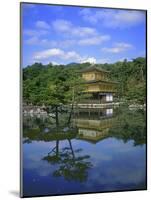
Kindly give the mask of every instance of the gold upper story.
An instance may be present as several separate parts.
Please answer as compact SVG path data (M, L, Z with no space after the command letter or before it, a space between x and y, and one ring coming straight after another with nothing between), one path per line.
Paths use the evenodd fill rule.
M109 74L111 73L105 70L99 69L94 66L92 66L83 70L81 70L82 76L82 78L86 81L93 81L97 80L95 81L100 80L105 81L109 80Z
M88 68L84 69L80 71L85 84L86 84L86 88L85 91L88 92L116 92L117 82L110 81L110 72L102 69L99 69L93 65Z

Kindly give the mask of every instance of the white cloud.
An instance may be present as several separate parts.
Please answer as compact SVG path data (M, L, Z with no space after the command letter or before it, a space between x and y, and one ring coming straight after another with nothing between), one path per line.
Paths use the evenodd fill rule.
M64 54L64 52L62 50L58 49L54 49L56 48L52 49L48 49L43 51L37 52L34 54L34 58L38 60L43 59L45 59L51 57L56 57L61 56L61 58Z
M88 8L85 8L81 10L79 14L81 15L84 20L88 21L93 24L100 23L104 26L114 28L125 28L135 26L145 21L145 12L143 11L126 10L122 10L106 9L94 11L92 13L92 10Z
M70 31L71 26L72 28L72 23L66 20L60 19L61 20L56 20L52 22L52 24L53 28L57 31L66 32L66 31Z
M82 46L87 45L98 45L102 43L103 42L110 40L110 36L108 35L103 35L101 36L97 36L84 39L79 40L78 43L80 45L84 45Z
M64 56L63 59L67 60L71 59L79 61L81 58L81 56L74 51L70 51L68 52L64 52Z
M58 48L54 48L52 49L48 49L43 51L37 52L34 54L33 59L36 60L40 60L38 61L50 58L57 58L63 60L70 60L70 59L75 61L79 61L81 60L81 56L77 53L74 51L70 51L66 52Z
M108 59L103 59L105 58L99 59L94 58L96 57L82 56L77 53L78 52L72 51L65 51L61 49L57 48L53 48L51 49L47 49L42 51L36 52L34 54L32 58L33 62L44 62L48 63L53 61L50 60L57 59L57 63L56 60L52 62L55 64L62 63L71 61L74 62L85 63L87 62L95 64L96 63L104 63L108 62Z
M114 43L116 44L112 47L108 47L102 48L102 51L105 52L112 53L116 53L114 54L119 53L125 51L126 51L133 48L133 45L126 43Z
M89 27L79 26L74 26L70 21L59 19L61 20L55 20L52 24L52 25L54 29L54 30L58 32L58 31L68 35L69 37L70 35L80 37L93 36L98 34L97 30L93 28Z
M43 39L41 38L45 36L46 38L46 36L49 32L50 27L49 24L45 23L47 22L42 21L38 21L35 23L35 27L37 28L33 29L25 29L23 33L25 37L26 35L27 37L28 38L24 40L25 42L25 44L32 45L46 45L48 43L48 39L43 38Z
M77 41L73 39L66 39L64 40L53 40L50 42L49 40L47 43L48 46L54 46L52 47L63 48L61 47L66 48L67 48L72 46L78 43L77 42Z
M93 57L89 57L87 58L83 60L82 59L80 63L88 63L86 62L94 64L97 62L95 58Z
M43 21L37 21L35 25L36 25L37 28L45 29L49 29L50 27L50 26L47 22Z
M97 59L94 57L86 57L88 58L84 58L83 61L82 59L80 63L84 63L88 62L94 64L96 63L101 64L108 63L109 61L109 59L103 58Z
M110 63L110 60L107 58L102 58L100 59L99 60L98 58L97 63L101 64Z
M44 46L48 48L55 48L53 47L62 48L62 47L66 48L70 47L76 44L76 45L83 46L94 45L98 45L102 43L103 42L110 40L110 36L108 35L103 35L99 34L97 30L93 28L89 27L75 26L69 21L65 20L55 20L52 24L52 26L56 32L56 34L60 34L62 36L68 36L61 40L54 40L46 39L47 34L48 35L50 27L46 22L42 21L37 21L36 24L36 28L38 28L33 30L29 29L26 29L23 34L31 38L29 38L25 39L25 43L29 45L40 45Z
M110 36L108 35L101 35L103 36L98 36L86 38L76 39L78 38L74 39L59 40L55 40L41 39L40 38L36 36L32 36L31 38L25 40L25 43L29 45L39 45L47 47L57 47L62 48L60 47L67 48L73 46L73 45L86 46L98 45L106 41L110 40Z
M37 45L51 47L49 46L54 47L58 45L58 42L54 40L49 40L45 38L42 38L44 39L37 37L39 36L34 36L32 37L31 37L25 40L25 43L29 45Z
M50 62L53 64L51 65L58 65L60 64L54 61Z
M56 40L42 39L36 36L32 36L32 37L25 40L25 43L29 45L39 45L47 47L67 48L68 48L74 45L85 46L89 46L102 44L103 42L108 41L110 40L110 36L108 35L98 35L100 36L96 36L92 37L94 36L87 38L82 38L70 39L60 40Z
M26 40L25 39L25 43L31 45L40 43L39 42L39 38L36 36L34 36L30 38Z
M48 34L48 31L46 30L38 30L26 29L25 31L24 29L24 33L23 31L24 35L31 36L35 36L33 37L37 36L37 37Z
M97 34L97 32L94 28L86 27L76 27L74 28L73 28L71 32L73 35L83 37L88 36L92 36Z

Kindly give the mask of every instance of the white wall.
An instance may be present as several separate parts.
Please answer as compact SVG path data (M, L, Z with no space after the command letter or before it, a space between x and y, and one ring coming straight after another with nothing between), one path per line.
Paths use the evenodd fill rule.
M109 108L111 109L106 109L106 115L113 115L113 108Z
M113 95L111 94L107 94L106 97L106 102L110 102L113 101Z

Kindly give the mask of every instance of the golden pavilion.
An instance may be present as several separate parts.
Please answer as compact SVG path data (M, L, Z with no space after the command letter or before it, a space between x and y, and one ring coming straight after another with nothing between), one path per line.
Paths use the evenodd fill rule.
M115 96L117 92L117 82L114 82L110 80L110 72L96 67L97 66L93 65L89 67L80 71L81 74L84 81L85 87L85 92L89 94L91 94L91 97L86 101L85 99L85 103L103 103L113 102L113 96Z

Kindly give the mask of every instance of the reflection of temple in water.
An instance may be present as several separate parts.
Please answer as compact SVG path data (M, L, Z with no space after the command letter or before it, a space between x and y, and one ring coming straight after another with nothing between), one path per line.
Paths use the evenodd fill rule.
M80 139L87 140L91 142L95 143L109 136L109 132L110 128L112 128L115 122L115 115L116 111L112 109L114 108L111 107L107 108L86 108L88 109L83 108L74 110L74 112L72 120L70 126L65 126L55 127L53 123L50 123L50 119L48 118L44 119L32 118L32 122L29 117L25 120L24 118L24 138L28 138L30 141L35 140L39 141L40 140L46 141L61 140L71 139L75 138Z
M91 109L91 111L90 112L87 108L87 113L82 110L81 111L78 115L79 116L75 117L74 121L78 129L78 133L77 138L90 141L91 142L95 143L108 136L109 129L112 127L115 120L115 113L113 113L113 108L111 108L105 109L107 108L98 110Z

